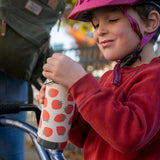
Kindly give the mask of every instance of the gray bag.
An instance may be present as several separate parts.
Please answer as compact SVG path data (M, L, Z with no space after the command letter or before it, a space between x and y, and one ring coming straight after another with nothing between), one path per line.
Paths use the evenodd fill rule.
M65 4L64 0L0 0L0 29L1 33L0 40L0 71L4 72L9 75L16 78L34 83L41 74L43 65L47 57L52 55L53 53L52 49L49 46L49 41L50 33L51 29L60 18L63 13L65 8Z

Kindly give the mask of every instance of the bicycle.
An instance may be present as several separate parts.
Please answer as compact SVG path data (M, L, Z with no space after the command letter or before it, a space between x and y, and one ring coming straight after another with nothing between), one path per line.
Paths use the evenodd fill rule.
M14 114L25 111L34 111L36 116L37 124L39 124L40 117L41 113L41 109L37 105L31 104L0 104L0 127L2 127L6 126L16 128L21 130L26 133L28 133L30 137L38 155L40 160L65 160L65 158L62 151L57 150L53 150L45 148L39 145L37 141L37 128L26 122L19 121L14 119L4 117L3 115L6 114Z

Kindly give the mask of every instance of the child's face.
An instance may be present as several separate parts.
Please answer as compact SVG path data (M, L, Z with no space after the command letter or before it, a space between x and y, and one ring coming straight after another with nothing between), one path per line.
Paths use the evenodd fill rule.
M119 60L123 58L130 53L136 50L137 49L140 42L140 39L138 35L134 32L128 19L123 13L120 9L112 10L107 7L103 8L100 8L93 11L92 20L93 25L95 29L94 32L94 38L105 58L112 61ZM142 21L136 12L129 8L128 13L128 14L136 19L136 20L140 26L141 30L143 29L143 25Z

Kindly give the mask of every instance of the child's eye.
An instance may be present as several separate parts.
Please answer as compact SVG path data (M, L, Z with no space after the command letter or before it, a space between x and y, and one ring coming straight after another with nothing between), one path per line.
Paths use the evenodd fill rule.
M99 26L99 24L97 24L93 26L95 27L93 28L97 29Z
M116 19L110 19L109 22L115 22L119 20L118 18Z

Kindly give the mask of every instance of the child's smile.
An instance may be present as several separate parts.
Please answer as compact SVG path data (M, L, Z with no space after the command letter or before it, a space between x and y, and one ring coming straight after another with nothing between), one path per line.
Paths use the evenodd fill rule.
M99 43L102 47L103 48L107 48L111 47L111 46L113 42L114 41L110 39L106 39L101 41L100 39Z

